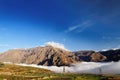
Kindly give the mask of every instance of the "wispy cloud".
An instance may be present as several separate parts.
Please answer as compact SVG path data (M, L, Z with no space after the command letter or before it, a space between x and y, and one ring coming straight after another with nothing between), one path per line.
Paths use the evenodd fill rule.
M120 15L120 11L117 9L114 10L109 12L110 13L105 13L104 15L98 14L100 13L95 13L91 15L91 18L95 21L96 21L97 24L114 24L112 23L114 22L118 23L117 20L118 22L117 17L118 19ZM115 27L114 25L113 27ZM112 26L113 25L111 25L111 26Z
M120 40L120 37L116 37L116 39Z
M69 32L74 31L78 32L78 33L83 31L87 28L91 26L93 23L92 24L91 20L87 20L85 21L80 23L74 26L70 26L66 32Z
M113 39L109 36L102 36L102 39Z
M120 37L115 37L107 36L103 36L102 39L109 39L109 40L111 39L114 40L112 39L116 40L120 40Z
M12 47L10 45L6 44L0 44L0 47Z
M103 23L106 24L110 24L115 21L116 21L116 19L119 15L120 17L120 12L116 12L102 16L99 16L99 20Z

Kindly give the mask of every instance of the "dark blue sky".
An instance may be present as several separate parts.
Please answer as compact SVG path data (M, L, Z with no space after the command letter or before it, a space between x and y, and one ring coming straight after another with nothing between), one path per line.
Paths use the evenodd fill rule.
M38 46L42 45L47 42L53 41L59 43L64 44L66 48L73 51L76 50L85 50L89 49L98 50L114 48L120 48L120 0L0 0L0 52L13 48L26 48Z

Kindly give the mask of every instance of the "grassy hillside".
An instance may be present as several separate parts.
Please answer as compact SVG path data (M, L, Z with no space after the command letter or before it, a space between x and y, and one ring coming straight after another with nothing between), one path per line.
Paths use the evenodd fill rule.
M117 78L117 80L119 80L120 75L103 75L105 76L101 75L103 76L99 75L85 74L70 74L72 73L66 74L60 74L60 73L58 74L48 70L44 69L29 67L20 66L12 64L6 64L0 63L0 80L113 80Z
M0 63L0 74L11 75L33 75L45 73L52 73L54 72L44 69L43 69L31 67L20 66L12 64L6 64Z

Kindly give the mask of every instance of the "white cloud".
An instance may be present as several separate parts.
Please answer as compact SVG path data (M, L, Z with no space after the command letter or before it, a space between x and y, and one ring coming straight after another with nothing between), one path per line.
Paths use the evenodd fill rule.
M50 46L57 48L64 49L62 50L67 50L68 51L64 46L63 44L57 43L52 41L50 42L46 42L45 45Z
M66 72L77 73L83 73L98 74L102 74L100 73L105 74L120 74L120 61L118 62L111 62L105 63L91 62L82 62L77 64L73 64L73 66L69 67L66 66L65 69ZM28 65L29 64L16 64L18 65L25 66L29 66L34 67L47 69L58 73L62 73L63 71L63 65L62 67L52 66L45 66L32 64Z
M89 20L87 20L77 25L69 27L67 31L65 32L75 31L76 29L77 32L81 32L86 29L86 28L91 26L93 23Z

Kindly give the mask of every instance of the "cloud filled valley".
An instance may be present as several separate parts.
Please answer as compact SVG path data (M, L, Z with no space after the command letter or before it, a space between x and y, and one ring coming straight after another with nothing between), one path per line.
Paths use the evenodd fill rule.
M72 64L70 67L66 66L65 67L65 72L68 73L83 73L98 74L120 74L120 61L118 62L109 62L105 63L93 62L83 62L75 64ZM29 64L17 64L15 65L25 66L29 66L34 67L47 69L53 71L57 73L62 73L63 72L63 68L64 66L59 67L55 66L44 66L32 64L27 65Z

